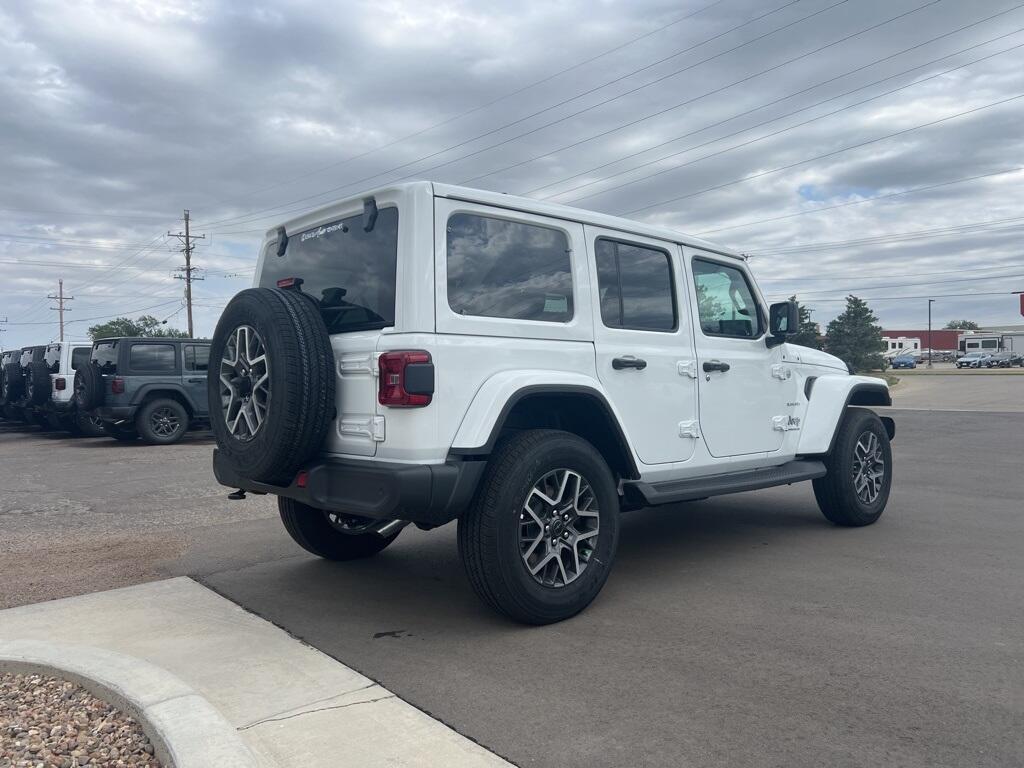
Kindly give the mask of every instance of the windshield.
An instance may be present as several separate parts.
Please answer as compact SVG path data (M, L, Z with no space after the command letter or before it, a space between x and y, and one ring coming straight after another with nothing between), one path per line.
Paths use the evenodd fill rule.
M274 287L283 278L301 278L303 292L320 300L320 309L329 333L382 328L394 325L398 230L398 211L396 207L380 208L374 228L369 232L364 231L362 214L289 235L286 252L283 257L276 256L277 242L270 243L265 255L259 283L261 287Z

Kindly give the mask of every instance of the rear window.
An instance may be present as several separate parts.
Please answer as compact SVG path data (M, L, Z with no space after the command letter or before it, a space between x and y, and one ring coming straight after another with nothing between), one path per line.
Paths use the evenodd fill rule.
M285 256L276 256L277 242L270 243L264 259L259 286L275 287L279 279L295 277L303 279L301 291L320 300L321 313L330 333L382 328L394 325L398 234L398 210L394 207L379 208L375 225L370 232L364 231L362 214L289 235Z
M72 370L76 370L87 365L90 359L91 349L87 347L80 347L72 350L71 361L71 366Z
M129 355L129 366L132 372L161 373L170 373L176 370L175 347L171 344L134 344L131 348Z
M98 366L102 374L108 374L112 375L117 373L118 352L117 341L97 343L92 352L92 359Z

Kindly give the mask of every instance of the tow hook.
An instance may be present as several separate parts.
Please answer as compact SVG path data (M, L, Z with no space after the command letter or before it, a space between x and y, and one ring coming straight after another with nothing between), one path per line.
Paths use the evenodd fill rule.
M243 489L239 489L227 495L230 500L246 500L246 491Z

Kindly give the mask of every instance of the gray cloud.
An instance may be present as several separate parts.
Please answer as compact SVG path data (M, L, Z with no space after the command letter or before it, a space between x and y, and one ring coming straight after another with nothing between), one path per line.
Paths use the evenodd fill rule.
M0 344L14 347L55 336L55 316L44 297L62 276L74 298L72 320L148 308L160 318L179 310L180 283L170 278L181 257L161 234L178 228L181 208L189 207L207 237L196 258L211 274L196 288L198 331L209 334L227 297L245 285L262 230L297 211L398 178L423 176L456 183L520 163L473 184L518 194L552 183L536 195L593 208L618 213L723 184L1024 93L1024 48L1012 50L735 150L744 142L1024 42L1024 8L876 64L872 62L1012 7L1013 2L942 2L735 86L728 85L919 6L927 0L851 0L729 53L721 53L834 4L837 0L802 0L697 48L701 41L784 5L784 0L724 0L691 18L495 104L429 128L709 5L709 0L539 3L287 2L234 2L11 0L0 11L0 180L0 315L10 319ZM636 214L692 233L731 227L709 237L756 255L751 263L769 296L805 293L817 320L828 321L842 305L828 300L858 286L916 285L858 291L874 298L1024 289L1004 275L1024 272L1018 228L976 230L939 238L880 241L852 248L776 253L796 245L861 239L1021 216L1024 173L1007 174L815 213L816 209L1024 165L1023 99ZM943 297L934 309L939 323L960 316L992 323L1018 321L1014 297ZM905 327L924 323L925 301L872 301L886 325ZM971 46L979 47L785 118L792 111ZM618 126L685 100L687 105L619 131ZM609 135L530 161L535 157L607 130ZM633 170L637 165L689 148L676 157ZM735 225L794 213L802 215L740 227ZM985 280L949 283L950 279L989 275Z

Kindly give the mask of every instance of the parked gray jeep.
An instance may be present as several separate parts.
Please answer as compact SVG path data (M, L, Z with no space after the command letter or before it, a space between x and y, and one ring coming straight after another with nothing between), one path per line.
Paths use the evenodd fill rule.
M210 342L205 340L158 338L108 338L94 341L89 365L78 368L75 373L74 396L76 407L101 419L108 434L119 440L127 441L139 438L150 444L170 444L178 442L190 428L206 426L209 418L206 390Z

